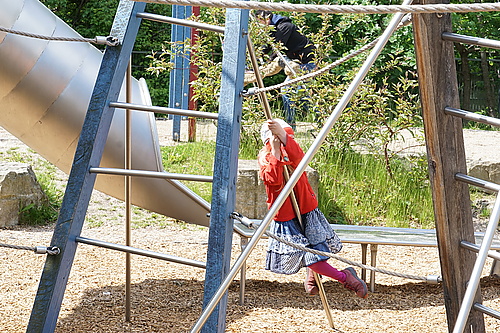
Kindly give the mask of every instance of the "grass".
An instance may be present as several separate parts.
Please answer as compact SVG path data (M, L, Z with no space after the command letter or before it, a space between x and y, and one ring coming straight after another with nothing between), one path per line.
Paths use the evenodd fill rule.
M432 202L425 157L422 156L411 161L404 159L394 159L391 164L392 176L387 173L384 163L376 156L349 151L341 153L322 148L317 154L310 165L320 173L319 206L331 223L366 225L382 225L398 227L407 227L430 228L434 226ZM46 171L36 173L39 182L48 197L48 202L40 206L29 205L21 208L22 223L31 225L51 223L56 220L63 194L56 186L54 181L55 167L44 160L32 158L13 149L1 155L3 160L22 162L37 165L37 169ZM202 141L161 147L164 169L168 172L212 176L215 151L215 142ZM239 159L254 159L260 146L259 141L252 138L241 143ZM471 196L473 207L479 217L485 218L489 216L490 210L481 203L486 194L482 192L471 190ZM207 201L211 201L212 183L185 181L186 185ZM159 218L143 219L134 227L143 227L155 224ZM308 137L298 135L298 139L306 150ZM103 221L89 221L98 227ZM136 208L134 216L141 215Z
M209 176L213 176L213 167L215 152L215 142L201 141L202 142L183 143L173 146L167 146L161 147L161 151L164 169L166 172L198 175ZM196 193L209 202L211 201L212 183L187 181L184 184Z
M365 225L382 225L396 227L407 227L428 228L433 227L434 221L431 192L426 173L426 169L420 160L415 165L404 159L397 159L392 161L392 177L386 170L385 164L377 156L362 154L352 151L340 153L331 151L327 152L323 151L318 160L313 166L317 169L320 175L320 187L319 192L320 207L331 222L348 224Z
M341 154L322 149L313 160L312 166L320 173L319 206L331 222L347 224L378 225L427 228L432 227L434 222L431 194L427 178L427 171L424 158L413 161L402 159L392 161L393 177L389 176L382 161L374 156L361 154L352 151ZM165 171L169 172L205 175L213 175L212 170L215 151L215 142L193 142L180 144L161 148ZM253 139L241 142L240 159L254 159L260 146ZM211 202L211 183L186 182L185 184L207 201ZM304 147L304 138L300 138Z

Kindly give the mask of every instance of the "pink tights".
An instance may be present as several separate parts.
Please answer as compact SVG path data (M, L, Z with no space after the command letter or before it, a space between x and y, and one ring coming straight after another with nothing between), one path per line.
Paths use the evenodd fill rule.
M346 275L345 273L338 270L329 264L325 261L320 261L318 262L313 264L309 266L308 267L315 272L321 275L326 276L339 281L342 283L344 283L346 279Z

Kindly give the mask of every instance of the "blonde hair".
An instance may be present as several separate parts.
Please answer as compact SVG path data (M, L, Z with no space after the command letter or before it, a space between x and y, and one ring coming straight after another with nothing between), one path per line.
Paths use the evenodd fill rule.
M266 143L261 149L258 154L257 160L259 165L265 165L269 164L269 161L267 160L267 156L272 153L270 148Z

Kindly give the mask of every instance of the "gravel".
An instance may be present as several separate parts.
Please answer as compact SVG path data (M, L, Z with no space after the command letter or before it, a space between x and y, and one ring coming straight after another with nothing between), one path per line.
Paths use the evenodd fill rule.
M303 288L304 270L294 275L277 275L263 269L267 240L259 242L248 260L246 296L244 305L239 304L239 284L237 278L228 291L227 332L448 332L441 286L422 283L377 273L375 291L366 299L360 299L336 282L324 278L324 283L336 330L329 328L319 297L306 297ZM201 314L203 296L204 270L169 262L132 255L131 322L125 322L125 257L123 253L81 244L78 249L68 282L55 332L188 332ZM0 332L25 332L46 256L26 251L0 248ZM133 246L201 261L206 257L208 234L207 228L182 223L138 209L133 209L134 228L132 232ZM123 203L94 190L82 235L111 242L123 243L125 236ZM421 276L440 274L437 248L379 246L377 266L389 270ZM32 227L16 227L0 229L0 243L32 246L49 244L54 226ZM490 258L480 280L485 305L500 309L500 280L489 276ZM40 164L40 157L2 129L0 133L1 152L7 154L14 148L17 154L32 154L35 172ZM361 261L360 245L346 244L340 255L350 260ZM500 322L485 315L487 332L500 332ZM236 235L233 240L232 262L240 254L239 239ZM169 122L159 122L159 133L166 133L163 128ZM340 269L345 265L332 259L331 263ZM58 174L63 184L66 175ZM481 229L483 221L475 225ZM167 134L161 140L169 140Z

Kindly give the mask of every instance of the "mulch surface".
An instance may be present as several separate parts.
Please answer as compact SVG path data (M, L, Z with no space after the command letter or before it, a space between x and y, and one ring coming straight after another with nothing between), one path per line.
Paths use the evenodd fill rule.
M267 240L260 240L247 262L247 281L244 305L240 304L239 274L231 285L228 294L226 332L370 332L374 333L403 332L448 332L442 287L377 273L375 291L366 299L360 299L336 282L324 278L324 284L336 329L330 329L319 297L307 297L303 289L304 270L294 275L277 275L263 269ZM167 332L172 333L189 332L201 314L205 273L203 269L132 255L131 320L125 322L125 253L79 244L58 318L56 332ZM26 251L0 248L0 332L25 332L46 256ZM132 233L133 246L205 262L207 247L208 229L176 221L134 208L132 221L150 221L136 224ZM123 203L94 190L82 236L118 243L124 243L125 233ZM379 246L376 266L392 271L421 276L440 275L439 258L436 248ZM0 243L30 246L50 244L53 226L35 227L16 227L0 229ZM488 259L481 281L484 304L500 310L500 279L488 277L492 259ZM361 246L347 244L339 254L347 259L361 262ZM13 138L2 139L2 148L16 147L16 153L34 154ZM500 322L485 315L487 332L500 332ZM240 252L239 239L236 235L233 240L232 259L233 264ZM346 265L332 259L331 263L341 270ZM38 166L35 159L34 170Z
M336 282L324 278L324 284L336 329L330 329L319 297L306 296L302 284L306 271L287 276L274 274L263 269L267 241L261 240L247 262L247 281L244 304L240 306L239 289L239 275L229 289L227 312L227 332L448 332L441 285L428 284L377 273L375 291L366 299L360 299ZM125 255L119 252L80 244L70 276L58 321L56 332L189 332L200 315L203 298L204 270L188 266L132 255L131 322L125 322ZM45 257L28 251L0 249L0 332L24 332L27 326ZM208 235L206 228L172 222L161 228L147 227L133 230L134 246L201 261L205 260ZM403 273L418 275L439 274L437 250L432 248L380 246L378 256L378 266ZM49 227L30 228L18 227L0 230L0 241L21 245L44 245L50 242L52 231ZM83 236L114 242L123 242L122 224L109 222L105 226L84 229ZM487 267L481 281L484 304L500 309L500 280L489 276ZM360 246L346 244L341 253L344 258L360 261ZM486 316L487 332L500 332L500 323ZM236 236L233 241L233 263L240 251L239 240ZM343 263L330 260L336 267L343 268Z

